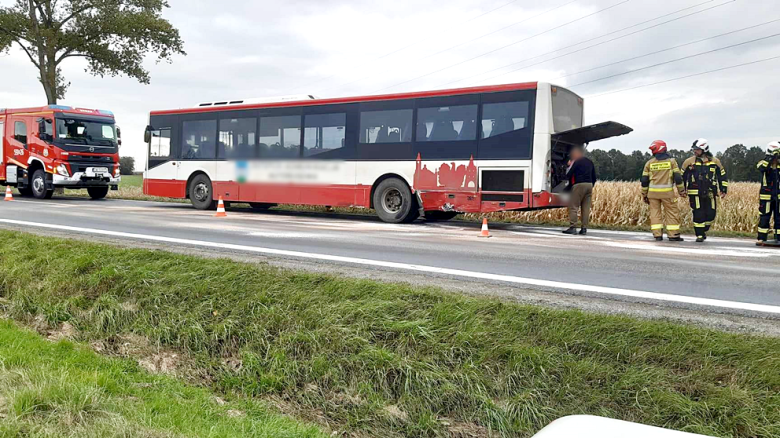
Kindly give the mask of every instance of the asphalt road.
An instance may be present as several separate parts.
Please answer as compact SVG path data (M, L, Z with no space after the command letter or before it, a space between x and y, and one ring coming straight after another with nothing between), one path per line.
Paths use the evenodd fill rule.
M263 213L228 209L228 218L213 218L213 212L197 211L187 204L111 200L97 201L69 198L41 201L17 198L14 202L0 202L0 227L51 230L85 239L107 237L135 242L151 241L165 244L191 246L206 251L226 250L260 256L317 261L335 265L354 265L396 274L400 280L410 274L464 279L576 294L606 296L612 299L696 306L723 312L752 313L780 317L780 250L757 248L750 239L710 238L706 244L654 242L648 233L591 231L588 237L564 236L556 229L510 225L492 225L490 239L479 238L479 224L455 222L443 223L385 224L372 217L271 211Z

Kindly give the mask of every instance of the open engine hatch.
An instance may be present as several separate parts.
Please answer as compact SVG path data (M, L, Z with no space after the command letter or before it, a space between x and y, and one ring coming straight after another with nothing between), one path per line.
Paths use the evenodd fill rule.
M591 142L632 133L633 129L625 125L613 121L609 121L557 133L552 135L553 144L560 142L572 145L584 145Z

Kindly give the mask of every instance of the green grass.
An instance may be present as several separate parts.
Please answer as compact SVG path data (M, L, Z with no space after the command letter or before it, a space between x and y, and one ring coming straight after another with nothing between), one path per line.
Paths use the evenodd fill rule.
M120 185L119 183L120 188L127 187L133 187L142 188L143 184L143 175L139 174L133 175L122 175Z
M186 385L170 377L154 376L144 372L132 361L102 358L87 348L67 341L48 342L34 333L22 330L5 320L0 320L0 437L213 437L327 437L312 426L303 426L293 420L270 412L263 404L249 400L221 401L204 389Z
M157 251L124 249L108 246L4 232L0 233L0 291L6 312L21 322L44 321L52 327L67 321L75 327L81 340L117 345L129 334L147 338L152 345L181 352L212 391L280 402L286 412L327 425L332 429L365 436L520 436L529 437L554 419L571 414L593 414L721 437L780 437L780 339L731 334L656 321L555 310L450 294L439 290L297 272L225 260L209 260Z

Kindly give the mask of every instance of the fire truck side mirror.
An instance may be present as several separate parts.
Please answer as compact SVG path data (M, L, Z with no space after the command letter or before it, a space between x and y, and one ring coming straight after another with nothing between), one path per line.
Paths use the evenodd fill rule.
M153 127L150 125L146 127L144 135L144 142L148 144L149 143L151 142L152 136Z
M117 138L117 144L120 148L122 145L122 138L121 131L120 127L117 126L116 128Z

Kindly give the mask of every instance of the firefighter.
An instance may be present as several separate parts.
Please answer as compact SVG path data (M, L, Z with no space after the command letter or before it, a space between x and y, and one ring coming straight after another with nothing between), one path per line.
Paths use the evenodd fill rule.
M680 242L684 240L680 235L681 217L680 208L675 190L675 185L681 198L685 196L682 173L675 159L667 153L667 143L657 140L651 144L650 149L654 157L649 161L645 165L641 181L643 198L644 202L649 204L651 227L653 235L656 241L662 241L665 222L669 241Z
M696 242L701 243L707 239L707 233L716 219L719 202L719 198L725 198L728 188L727 174L719 159L713 156L709 149L707 139L697 139L692 146L693 156L687 159L683 164L685 186L693 213L694 228L697 236Z
M760 218L758 228L758 240L757 245L762 246L767 240L770 230L770 223L773 215L774 217L774 236L777 241L780 225L780 178L780 142L771 142L767 148L767 156L759 162L757 167L762 176L761 180L760 199Z

